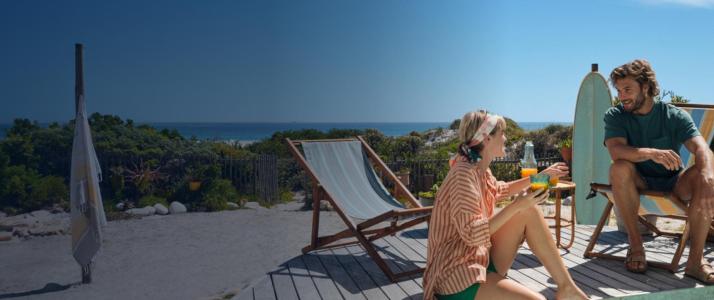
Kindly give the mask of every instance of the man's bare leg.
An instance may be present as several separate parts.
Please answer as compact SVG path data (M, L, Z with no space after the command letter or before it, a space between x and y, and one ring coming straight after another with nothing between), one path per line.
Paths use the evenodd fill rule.
M688 218L690 229L690 250L685 273L692 275L702 281L711 283L714 282L714 275L696 275L702 273L707 274L712 269L708 262L703 256L703 251L713 216L703 208L703 201L711 201L711 199L703 199L698 193L703 184L705 188L714 188L706 184L699 176L700 171L695 165L687 170L681 175L676 184L674 190L675 195L681 199L690 201L688 213Z
M614 203L620 213L620 216L628 233L628 238L632 252L644 254L643 244L637 224L638 220L639 200L639 194L638 189L645 189L646 185L644 181L636 170L634 163L623 160L615 160L610 168L609 179L612 186L614 199ZM640 270L644 271L647 263L635 260L630 262L627 266L628 270Z

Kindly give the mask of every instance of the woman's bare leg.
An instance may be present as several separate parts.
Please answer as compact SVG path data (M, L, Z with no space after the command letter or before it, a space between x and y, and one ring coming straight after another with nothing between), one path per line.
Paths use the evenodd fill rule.
M531 250L539 259L558 286L557 299L587 299L586 295L575 285L562 260L551 233L539 208L532 207L517 214L496 232L492 234L491 259L500 276L504 276L514 261L518 248L525 237Z
M476 300L497 299L519 299L538 300L545 299L545 297L512 280L504 278L502 275L495 273L488 273L486 282L481 284L475 298Z

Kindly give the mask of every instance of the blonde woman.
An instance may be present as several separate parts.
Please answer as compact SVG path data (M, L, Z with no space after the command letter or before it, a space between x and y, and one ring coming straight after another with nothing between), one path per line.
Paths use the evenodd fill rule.
M479 111L467 113L462 119L459 130L460 145L458 156L437 194L431 218L428 239L427 264L423 279L424 299L545 299L541 295L505 277L515 258L517 250L524 240L549 272L558 287L556 298L561 299L587 299L586 295L577 287L565 267L541 212L536 205L548 198L548 193L544 190L525 192L529 185L528 178L507 183L496 180L489 168L490 163L497 157L505 156L505 121L502 117ZM557 177L567 174L567 165L556 163L542 172ZM512 203L497 213L493 213L496 199L518 194Z

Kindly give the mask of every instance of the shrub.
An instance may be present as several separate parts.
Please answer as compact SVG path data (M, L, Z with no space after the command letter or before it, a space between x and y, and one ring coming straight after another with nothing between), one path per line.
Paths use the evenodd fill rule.
M56 204L60 205L65 210L69 208L69 191L64 182L63 178L55 176L46 176L32 183L32 191L30 195L30 203L34 206L28 209L32 210L50 207Z
M138 207L141 207L152 206L158 203L168 207L168 203L166 199L164 198L153 195L148 195L140 198L138 203Z
M203 195L202 205L210 211L226 210L228 201L238 201L238 194L235 188L229 180L222 179L218 179L212 181L206 189L206 191Z

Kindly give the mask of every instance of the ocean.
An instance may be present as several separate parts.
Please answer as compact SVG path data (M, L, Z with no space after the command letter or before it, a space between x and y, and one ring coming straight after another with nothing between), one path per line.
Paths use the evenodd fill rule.
M439 127L447 129L451 122L432 122L376 123L180 123L143 123L159 129L177 129L185 138L195 137L202 140L206 139L217 140L228 140L246 142L268 138L276 131L311 129L316 129L322 131L328 131L332 129L363 129L374 128L389 136L402 136L414 131L420 132ZM518 122L519 126L528 131L541 129L551 124L572 125L572 123L562 122ZM0 138L4 138L7 130L12 124L0 124ZM46 127L46 124L39 124Z

